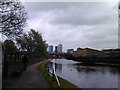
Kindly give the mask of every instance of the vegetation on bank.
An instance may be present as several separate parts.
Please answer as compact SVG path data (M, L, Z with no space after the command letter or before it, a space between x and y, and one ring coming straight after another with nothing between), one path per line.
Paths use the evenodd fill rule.
M107 65L118 65L116 66L120 65L120 60L119 59L120 57L119 56L117 57L100 57L94 56L90 56L86 57L88 56L84 57L80 56L79 57L75 57L71 54L69 54L65 56L66 59L71 60L77 61L81 62L85 64L94 64Z
M74 88L76 90L78 89L77 86L76 86L65 80L59 77L58 78L60 83L60 87L59 87L55 78L54 76L54 78L48 73L47 69L47 65L49 62L50 61L46 61L42 63L41 63L38 68L39 70L42 74L46 80L50 87L51 88Z

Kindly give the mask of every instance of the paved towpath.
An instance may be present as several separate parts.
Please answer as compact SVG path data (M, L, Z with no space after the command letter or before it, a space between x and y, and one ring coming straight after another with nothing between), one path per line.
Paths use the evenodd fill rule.
M27 70L23 72L21 76L16 78L9 78L5 80L3 80L3 88L49 88L49 86L44 78L38 70L37 68L40 63L41 63L43 62L39 62L34 64L33 64L27 67Z

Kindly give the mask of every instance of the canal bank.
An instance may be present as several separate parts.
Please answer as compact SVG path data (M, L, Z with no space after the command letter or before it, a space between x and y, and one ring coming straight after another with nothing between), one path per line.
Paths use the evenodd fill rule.
M39 70L45 78L51 89L52 88L74 88L74 90L78 90L77 89L81 90L81 89L67 81L68 80L65 80L60 77L58 77L58 78L60 85L60 87L58 84L56 78L51 75L53 74L49 74L48 70L47 69L47 64L52 60L49 60L41 63L40 64L38 68Z

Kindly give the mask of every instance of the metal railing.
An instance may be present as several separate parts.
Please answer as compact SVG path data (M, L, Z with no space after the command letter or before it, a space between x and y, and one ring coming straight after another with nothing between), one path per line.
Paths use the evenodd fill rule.
M60 87L60 83L56 74L55 69L55 63L53 63L53 72L57 81L59 87Z
M60 87L60 83L56 73L55 62L52 62L52 68L51 66L52 72L52 74L49 70L50 67L49 66L47 67L48 71L49 74L54 78L55 75L55 78L59 87Z

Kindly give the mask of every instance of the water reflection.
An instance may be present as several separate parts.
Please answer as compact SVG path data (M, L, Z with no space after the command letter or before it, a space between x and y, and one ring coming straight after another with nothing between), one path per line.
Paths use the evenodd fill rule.
M96 69L87 67L83 67L77 66L76 68L78 72L78 73L82 72L86 72L84 73L88 74L96 71Z
M115 75L116 74L120 73L119 68L117 67L111 67L113 68L109 68L109 72L110 72Z
M114 66L110 67L112 66L100 66L96 65L92 66L91 65L87 66L82 64L77 63L79 64L74 64L72 65L77 66L78 73L79 71L80 73L81 69L83 70L87 69L85 70L89 72L90 70L90 72L94 71L98 72L96 71L103 73L101 74L105 74L105 72L110 72L111 74L115 74L114 75L119 73L120 75L120 71L119 67Z
M55 62L56 71L60 73L62 72L62 64L56 64Z
M78 62L72 61L73 60L68 61L70 60L60 59L56 59L58 60L54 60L48 64L48 65L50 69L49 71L52 73L51 68L52 70L52 66L53 62L55 64L56 74L61 77L71 82L79 87L86 88L118 88L118 71L120 74L118 67L110 67L106 66L108 67L102 66L87 66L83 65Z
M55 71L60 73L61 71L62 73L62 64L59 64L51 62L49 63L48 63L47 67L48 67L50 72L52 73L53 65L54 63L55 67Z

